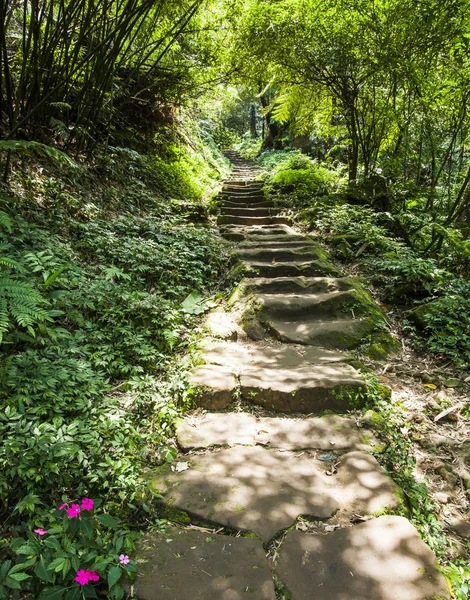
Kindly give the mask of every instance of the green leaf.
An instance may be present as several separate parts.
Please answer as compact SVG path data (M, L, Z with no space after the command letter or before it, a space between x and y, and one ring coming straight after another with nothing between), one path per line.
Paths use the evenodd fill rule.
M90 585L89 585L82 587L82 592L85 597L88 598L98 598L98 596L94 587Z
M89 539L93 539L94 530L93 529L93 525L91 521L87 519L82 521L81 525L81 529L84 535Z
M22 152L28 154L35 151L38 154L49 158L60 164L66 164L70 167L74 168L78 168L78 164L66 154L58 149L52 147L35 141L15 140L0 140L0 151L9 151Z
M108 514L102 514L96 516L97 520L101 522L104 525L112 529L116 529L120 526L118 522L115 518Z
M17 549L14 551L19 555L30 555L35 553L35 551L33 547L29 544L24 544Z
M110 588L112 588L119 580L122 574L122 571L120 567L116 566L113 566L108 573L108 579L107 577L109 589Z
M81 586L79 587L78 585L66 591L65 600L80 600L81 592Z
M39 563L36 566L34 571L37 576L43 581L47 582L51 582L52 581L52 577L50 573L48 571L45 564L44 558L41 556Z
M0 570L0 581L3 581L12 563L12 561L11 560L7 560L1 565Z
M124 591L121 586L116 586L111 590L109 591L108 598L111 600L121 600L124 596Z
M12 573L14 574L9 573L8 577L10 577L15 580L21 582L19 581L23 581L31 577L31 576L23 572L24 573Z
M6 586L12 589L16 589L20 590L21 588L21 586L19 582L14 579L7 576L4 583L5 583Z
M47 566L47 571L53 571L57 572L61 571L63 567L66 560L66 558L64 557L59 557L55 559Z
M47 588L43 589L38 599L39 600L62 600L63 597L66 590L66 588L59 586L54 586L54 588Z

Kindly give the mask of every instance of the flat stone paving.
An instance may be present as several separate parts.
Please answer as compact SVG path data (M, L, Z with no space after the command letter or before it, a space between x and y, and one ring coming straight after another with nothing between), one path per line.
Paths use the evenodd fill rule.
M273 448L281 448L285 450L319 449L326 450L369 449L374 442L374 437L371 431L356 425L355 419L334 415L327 415L321 418L256 417L245 413L229 412L231 413L209 413L199 416L188 415L177 423L176 434L179 446L186 451L198 448L207 448L214 446L254 445L259 444Z
M294 453L272 450L261 447L236 446L203 455L188 456L189 468L181 472L172 472L166 467L154 473L151 481L152 487L163 495L163 501L174 509L182 510L207 522L213 522L232 528L253 532L267 542L279 531L292 525L300 515L308 515L315 519L329 519L339 511L343 519L356 513L369 514L380 510L397 508L398 502L394 484L371 455L358 451L345 454L338 461L333 453L321 454L316 458L314 453Z
M169 527L164 533L146 535L138 544L136 561L138 569L138 576L134 586L134 595L142 600L239 600L251 598L258 600L275 600L276 596L271 571L262 545L258 540L233 537Z
M293 600L446 600L450 598L449 588L444 577L437 568L435 555L421 540L415 528L404 517L384 516L355 526L335 531L326 535L311 535L296 531L289 532L281 546L278 559L272 564L279 578L287 587Z
M370 432L357 427L353 419L334 415L316 419L310 413L325 411L343 412L363 399L364 384L359 374L348 363L350 356L342 350L357 348L375 331L380 314L358 282L343 277L314 241L292 229L264 198L256 167L231 152L226 154L236 164L231 178L223 185L221 235L239 244L247 275L225 309L206 321L206 330L211 337L202 344L202 364L191 374L195 404L217 410L233 407L237 412L187 416L177 426L177 440L184 452L175 463L145 474L168 511L186 511L191 519L255 535L268 544L294 525L299 515L326 522L338 530L314 528L317 534L289 530L270 565L290 600L449 600L450 594L432 551L422 542L413 526L405 518L387 516L350 526L356 516L395 511L400 505L400 492L372 455L364 451L375 442ZM149 534L139 543L138 574L134 595L142 600L274 600L276 596L268 562L261 541L171 527L164 533ZM280 411L279 417L259 417L238 411L251 403ZM287 418L285 412L306 413L304 418Z

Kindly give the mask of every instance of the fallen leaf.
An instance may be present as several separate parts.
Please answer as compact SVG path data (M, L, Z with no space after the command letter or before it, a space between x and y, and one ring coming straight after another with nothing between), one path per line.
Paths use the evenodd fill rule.
M438 422L446 417L450 419L451 420L456 420L458 419L458 415L454 414L462 407L459 405L455 405L457 406L454 406L444 410L440 413L434 418L434 422Z
M189 462L185 461L186 462L180 462L176 463L175 467L171 469L175 472L182 472L189 469L191 467L190 466Z

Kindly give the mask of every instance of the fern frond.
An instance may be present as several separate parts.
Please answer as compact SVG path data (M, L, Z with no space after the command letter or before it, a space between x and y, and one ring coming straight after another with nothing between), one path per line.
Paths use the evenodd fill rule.
M65 164L73 168L78 168L77 163L66 154L59 150L48 145L33 141L17 140L0 140L0 151L7 151L22 152L28 154L35 152L42 156L44 156L60 164Z
M11 233L12 229L12 223L11 219L9 215L3 211L0 211L0 225L6 228L9 233Z

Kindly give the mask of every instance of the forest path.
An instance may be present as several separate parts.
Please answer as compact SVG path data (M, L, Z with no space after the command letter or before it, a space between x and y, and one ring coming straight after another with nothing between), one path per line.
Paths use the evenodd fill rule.
M356 279L342 277L316 241L295 231L264 197L257 167L233 153L227 153L235 167L223 187L221 213L218 220L222 236L236 244L236 253L244 268L244 278L229 302L229 310L214 312L207 321L208 336L201 344L202 363L192 374L193 399L200 408L178 424L177 435L182 454L176 464L149 474L152 484L161 494L168 519L187 519L185 528L172 527L164 533L147 535L140 545L135 595L143 600L224 600L289 598L293 600L415 600L451 598L446 581L437 568L435 557L406 518L395 516L403 501L400 491L370 453L378 440L354 418L340 415L365 402L365 387L348 351L370 341L385 329L382 313ZM216 532L207 529L208 523L217 526Z

